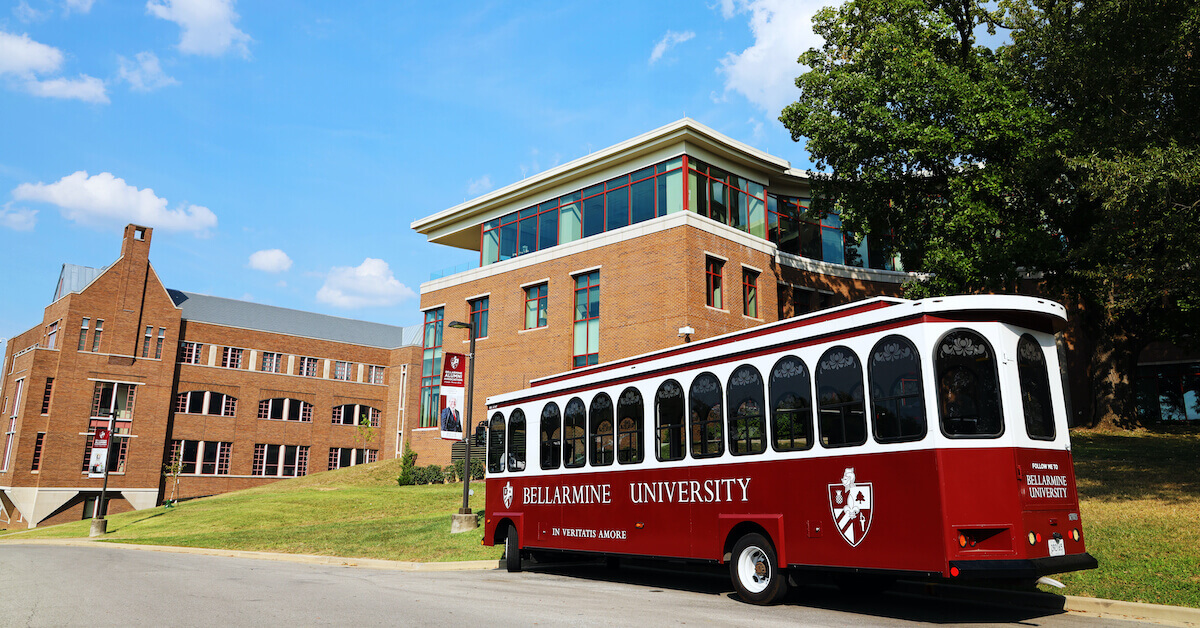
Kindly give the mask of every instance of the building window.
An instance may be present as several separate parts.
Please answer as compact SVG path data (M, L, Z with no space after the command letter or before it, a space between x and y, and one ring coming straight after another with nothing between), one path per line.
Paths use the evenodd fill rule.
M319 359L311 357L300 357L300 370L299 375L306 377L319 377L318 371L319 363Z
M56 349L58 322L51 323L47 328L46 337L46 348L51 349Z
M90 319L87 317L82 318L77 349L79 351L86 351Z
M309 446L282 445L268 444L255 444L253 475L272 477L295 477L307 475Z
M148 358L150 353L150 349L153 338L153 326L146 326L143 341L141 357Z
M54 378L47 378L45 388L41 412L42 415L47 415L49 414L53 388Z
M93 335L92 352L98 352L101 346L101 342L103 331L103 327L104 319L97 319Z
M373 449L356 448L330 448L328 469L333 470L363 464L376 462L378 451Z
M722 286L722 274L724 261L711 257L706 257L705 273L706 281L706 305L716 309L723 309Z
M0 471L7 471L9 466L9 462L15 434L15 428L16 416L10 417L7 433L5 433L5 447L2 467L0 467Z
M91 412L91 418L103 418L114 417L118 420L131 420L134 408L136 393L136 385L131 384L107 382L96 382Z
M187 342L180 342L179 362L187 364L200 364L202 350L204 345L199 343Z
M300 400L288 398L273 398L260 400L258 415L259 419L312 422L312 404Z
M761 184L751 181L689 157L688 162L688 188L689 209L709 218L762 238L767 238L766 214L764 210L765 200L765 187Z
M222 353L222 368L240 369L241 367L243 350L239 348L224 347Z
M352 377L352 372L354 364L350 362L340 361L335 361L334 368L334 379L342 381L351 381Z
M547 326L547 297L548 285L543 283L536 286L532 286L525 288L525 320L524 329L532 329Z
M163 327L158 327L158 334L156 342L155 355L155 359L162 359L162 353L165 337L165 333L166 329Z
M485 297L469 301L471 322L476 338L484 338L488 336L489 301L489 297Z
M385 369L381 366L367 365L367 382L373 384L385 384Z
M481 265L486 265L544 249L681 210L683 205L682 157L672 159L506 215L484 224L482 228Z
M759 273L747 269L743 269L743 311L746 316L753 318L758 318L758 293L757 286Z
M192 391L178 393L176 400L176 412L181 413L232 417L236 415L237 401L235 397L221 393L208 391Z
M31 471L36 472L40 470L41 461L44 444L45 432L37 433L31 466Z
M573 352L574 350L573 367L577 368L598 363L598 354L600 323L600 271L593 271L575 277L574 301L575 305Z
M213 475L228 475L230 471L230 462L232 443L224 442L184 440L174 440L172 444L172 459L180 461L180 474Z
M280 373L282 368L282 355L278 353L268 352L263 352L261 359L261 364L260 371L268 373Z
M346 404L333 407L332 424L343 425L360 425L374 427L379 427L380 423L381 413L378 409L365 405L357 404Z
M117 437L117 435L128 435L131 431L131 421L113 421L113 435L110 440L110 449L108 459L108 472L113 473L124 473L126 468L126 461L129 439ZM108 428L110 424L108 419L100 419L92 418L90 422L86 438L81 468L81 472L88 473L95 430L99 428Z
M442 368L442 344L444 308L436 308L425 312L423 347L422 374L420 393L421 412L420 419L420 427L436 427L438 423L440 384L440 376Z

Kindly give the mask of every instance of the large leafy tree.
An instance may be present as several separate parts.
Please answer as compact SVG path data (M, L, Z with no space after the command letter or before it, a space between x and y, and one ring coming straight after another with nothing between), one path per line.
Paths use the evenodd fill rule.
M1038 290L1064 300L1079 324L1073 344L1091 356L1086 366L1092 394L1075 400L1076 410L1093 424L1135 424L1132 380L1138 353L1151 341L1162 339L1195 346L1200 313L1200 48L1200 4L1191 0L1003 1L998 4L973 0L855 0L818 12L813 23L825 44L799 57L808 69L796 81L801 97L782 111L781 120L797 141L805 138L818 170L814 178L814 211L840 211L849 227L861 233L894 233L907 269L927 273L907 287L912 296L985 291L1016 291L1036 281Z

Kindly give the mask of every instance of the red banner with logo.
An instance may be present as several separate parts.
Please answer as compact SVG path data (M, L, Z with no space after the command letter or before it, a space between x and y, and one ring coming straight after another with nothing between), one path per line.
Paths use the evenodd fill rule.
M449 440L461 440L463 436L463 418L466 364L468 356L458 353L444 353L440 387L439 422L442 438Z

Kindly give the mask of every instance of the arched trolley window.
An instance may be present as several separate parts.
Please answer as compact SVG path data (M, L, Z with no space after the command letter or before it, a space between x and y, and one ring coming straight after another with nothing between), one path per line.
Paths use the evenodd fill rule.
M723 428L724 421L721 405L722 399L721 384L718 378L711 373L702 373L694 379L689 392L689 400L691 443L691 454L693 458L719 457L724 451Z
M900 442L921 440L927 431L922 389L922 378L918 351L911 341L901 336L893 335L884 338L877 343L870 353L869 375L872 397L872 426L875 439L880 442Z
M762 377L757 369L750 365L742 365L733 371L728 381L727 385L729 445L731 453L735 455L758 454L766 450L766 428L764 415L765 401Z
M610 397L605 393L599 393L592 400L589 411L589 455L592 466L606 466L613 464L614 454L613 405Z
M487 472L492 473L499 473L504 471L504 457L506 441L505 434L505 421L502 413L497 412L492 415L489 425L489 434L487 452Z
M562 457L562 418L558 405L551 401L544 406L541 414L540 435L540 453L539 457L541 468L545 470L559 469Z
M563 452L564 466L568 468L578 468L584 466L587 458L586 435L587 412L583 402L578 398L572 398L566 406L564 416L563 443Z
M660 385L655 396L655 423L657 442L657 457L659 461L674 461L683 459L685 455L684 437L685 429L685 406L682 386L676 380L667 380Z
M770 394L772 446L777 451L788 451L805 450L811 448L813 440L811 380L808 368L798 357L788 355L778 360L772 369L769 385Z
M957 329L946 334L938 343L935 364L937 375L938 400L941 429L947 436L970 438L992 438L1004 433L995 353L989 343L978 333L965 329Z
M862 369L857 355L848 347L836 346L824 352L818 363L816 379L820 418L819 422L821 443L825 447L838 447L860 445L866 442L866 420Z
M620 464L629 464L640 463L644 456L643 439L642 435L643 431L644 406L641 393L637 388L629 387L624 390L618 399L617 408L618 425L617 430L617 459Z
M526 422L523 410L517 409L510 414L508 429L507 469L511 472L524 471L526 463Z
M1053 407L1050 392L1050 383L1047 362L1042 348L1031 334L1023 334L1018 342L1018 367L1023 411L1028 436L1033 439L1046 440L1053 440L1056 436Z

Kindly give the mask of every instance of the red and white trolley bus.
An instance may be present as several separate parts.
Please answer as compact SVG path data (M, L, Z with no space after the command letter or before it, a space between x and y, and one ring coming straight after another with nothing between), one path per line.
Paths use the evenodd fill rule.
M918 300L874 299L647 354L535 380L530 388L489 398L485 544L506 543L508 570L520 570L522 554L546 550L619 557L654 557L728 563L736 591L748 602L771 603L787 590L787 570L821 570L890 577L1035 579L1042 575L1096 567L1086 550L1078 506L1055 333L1066 323L1065 308L1054 302L1028 297L983 295Z

